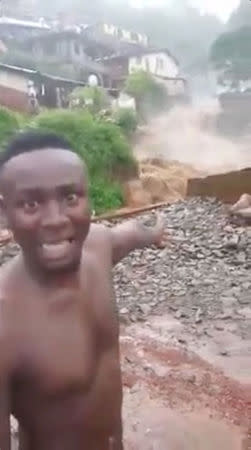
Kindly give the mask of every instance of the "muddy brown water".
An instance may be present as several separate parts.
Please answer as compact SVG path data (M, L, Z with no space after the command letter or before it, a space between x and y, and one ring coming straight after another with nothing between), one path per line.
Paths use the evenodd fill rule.
M220 359L214 347L208 349L204 342L198 341L195 346L192 336L184 335L185 346L171 344L169 337L174 330L182 327L178 321L167 316L153 317L145 324L135 324L122 330L121 343L124 383L124 418L126 450L238 450L251 450L251 438L247 436L251 426L251 386L250 343L237 341L238 353L231 358L231 365L227 358ZM242 369L238 378L238 368L240 364L240 357L242 357L242 365L245 369L245 379ZM217 343L218 336L212 341Z

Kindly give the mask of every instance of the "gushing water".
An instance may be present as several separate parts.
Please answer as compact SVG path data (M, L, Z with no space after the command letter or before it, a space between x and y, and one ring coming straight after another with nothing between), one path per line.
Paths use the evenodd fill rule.
M144 130L136 146L135 151L137 156L140 160L146 158L161 158L165 160L172 160L191 165L197 170L206 173L217 173L240 169L246 167L251 167L251 152L249 148L251 141L251 137L246 136L238 140L231 140L226 137L220 136L216 129L216 124L217 118L220 112L220 106L216 100L211 100L202 104L183 106L177 106L167 114L158 117L150 121L148 126Z

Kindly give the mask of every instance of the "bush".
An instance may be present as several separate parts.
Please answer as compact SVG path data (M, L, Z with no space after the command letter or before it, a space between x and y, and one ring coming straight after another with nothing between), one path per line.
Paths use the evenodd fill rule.
M114 119L115 123L119 126L127 137L131 137L133 134L137 129L138 121L136 112L132 109L128 108L121 108L116 111L114 115Z
M120 186L116 183L122 179L137 173L137 165L132 155L130 147L125 138L121 134L119 128L113 124L97 120L85 111L72 111L56 110L42 113L33 120L31 126L37 128L49 131L53 131L67 138L73 148L87 164L90 176L90 194L93 207L98 213L107 209L111 209L119 207L122 203L122 195Z
M18 115L13 112L9 111L8 109L0 107L0 145L4 145L6 141L10 139L18 130L20 127L21 122Z
M101 214L106 211L112 209L116 209L120 208L123 204L123 197L121 188L118 182L113 182L98 178L94 178L90 180L90 185L89 190L91 202L91 206L94 210L96 214Z
M135 98L136 103L138 111L141 117L144 117L146 113L148 114L157 112L161 110L167 106L168 102L168 94L166 88L160 83L155 80L152 75L147 72L143 71L136 71L129 75L126 81L126 85L125 89L127 94Z
M93 114L98 114L101 110L106 109L109 105L109 100L108 96L103 88L99 87L85 87L83 88L79 87L74 90L71 95L70 98L72 105L76 104L78 108L85 108Z

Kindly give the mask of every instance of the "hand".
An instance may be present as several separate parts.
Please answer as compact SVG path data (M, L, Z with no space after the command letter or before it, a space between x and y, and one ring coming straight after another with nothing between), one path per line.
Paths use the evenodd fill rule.
M165 226L165 222L163 216L160 214L158 214L156 224L154 228L155 236L154 244L159 248L165 248L169 239L169 236Z

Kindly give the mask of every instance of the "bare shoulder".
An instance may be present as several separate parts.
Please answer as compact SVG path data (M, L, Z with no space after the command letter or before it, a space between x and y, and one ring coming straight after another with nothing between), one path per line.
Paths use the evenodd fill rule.
M86 241L86 246L91 247L100 247L100 245L107 246L111 245L111 233L110 228L107 227L101 224L91 224L91 225L88 237Z
M7 289L8 291L8 286L15 284L15 281L19 272L20 265L20 255L17 255L17 256L13 258L6 263L0 267L0 294L6 292Z

